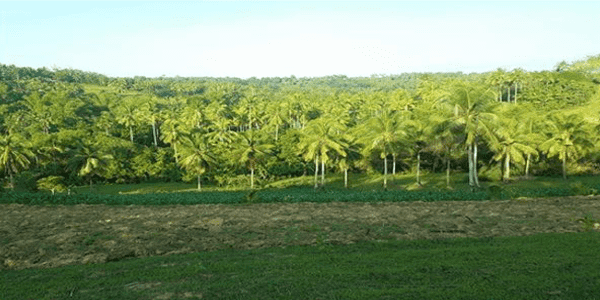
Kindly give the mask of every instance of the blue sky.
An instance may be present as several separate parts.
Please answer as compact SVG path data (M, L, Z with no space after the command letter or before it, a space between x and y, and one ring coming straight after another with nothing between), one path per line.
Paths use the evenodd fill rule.
M502 68L509 70L520 68L530 71L549 70L562 60L569 62L600 54L600 2L546 1L529 2L487 1L457 2L452 1L334 2L286 1L136 2L25 2L0 2L0 63L37 68L44 67L72 68L99 73L114 77L157 76L264 77L311 77L331 75L368 76L375 74L398 74L408 72L484 72Z

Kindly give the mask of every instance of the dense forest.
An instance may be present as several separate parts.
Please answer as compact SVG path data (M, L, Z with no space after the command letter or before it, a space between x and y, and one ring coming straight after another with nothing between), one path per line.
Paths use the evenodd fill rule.
M355 173L384 174L384 186L388 175L402 172L415 174L415 183L420 184L420 172L444 172L449 177L458 172L469 172L469 185L476 189L480 180L511 180L516 177L591 174L598 172L600 159L600 59L599 55L571 63L561 62L552 71L528 72L519 69L478 74L448 73L420 73L352 78L341 75L313 78L172 78L111 78L100 74L71 69L24 68L0 64L0 167L5 189L66 191L69 186L103 183L127 183L149 181L194 181L201 188L204 183L226 186L245 186L253 188L281 178L313 175L315 188L322 186L329 173Z

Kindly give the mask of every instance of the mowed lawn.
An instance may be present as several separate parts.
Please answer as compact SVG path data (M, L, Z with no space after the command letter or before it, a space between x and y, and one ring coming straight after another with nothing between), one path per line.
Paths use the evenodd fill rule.
M348 245L296 246L247 250L228 250L162 257L128 259L104 264L71 266L52 269L10 271L2 270L0 282L0 299L578 299L600 299L600 232L583 232L579 233L543 234L521 237L468 238L433 240L364 242Z

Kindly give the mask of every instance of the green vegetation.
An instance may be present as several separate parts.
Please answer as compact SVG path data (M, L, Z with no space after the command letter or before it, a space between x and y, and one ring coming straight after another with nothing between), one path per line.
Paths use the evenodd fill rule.
M139 259L129 259L105 264L70 266L52 269L10 271L5 269L0 276L0 298L7 299L238 299L376 299L384 298L429 299L597 299L600 288L600 262L597 258L597 250L600 245L597 232L564 234L542 234L520 237L468 238L444 240L390 241L375 241L344 245L295 246L252 250L230 250ZM93 236L88 239L97 239L103 236Z
M423 187L422 173L446 173L449 188L454 174L467 172L469 185L473 191L482 188L479 177L510 182L515 177L562 175L565 179L570 176L598 174L600 159L600 83L595 56L571 64L561 63L555 71L533 72L500 70L481 74L403 74L395 76L360 78L333 76L317 78L252 78L244 80L233 78L110 78L99 74L81 71L20 68L0 64L0 166L3 176L2 187L8 190L33 192L39 190L68 194L72 187L87 185L93 191L96 184L160 182L196 182L197 187L216 185L222 188L259 187L285 179L314 174L313 188L325 188L327 178L343 173L345 186L355 186L351 176L356 174L383 175L383 188L395 189L387 177L399 174L414 174L415 186Z
M553 178L545 177L520 181L509 184L497 184L493 182L482 183L483 188L474 193L466 183L467 173L456 176L463 179L464 183L455 183L456 188L450 190L445 188L443 174L425 174L422 179L422 186L416 185L412 175L398 175L394 177L393 184L386 189L381 187L382 177L355 176L351 179L356 185L351 189L344 188L342 175L335 175L328 179L327 189L314 191L310 184L310 176L302 177L276 182L265 188L252 190L240 189L225 190L217 187L206 187L200 194L192 184L175 183L153 184L96 186L96 190L91 192L85 187L74 190L71 195L54 193L19 193L7 192L0 194L0 203L16 203L37 205L44 204L62 204L66 205L83 204L132 205L177 205L202 204L286 203L309 202L371 202L388 201L392 202L413 201L493 200L548 197L560 197L578 195L596 195L600 189L600 183L595 176L582 176L571 182L566 182L559 177Z

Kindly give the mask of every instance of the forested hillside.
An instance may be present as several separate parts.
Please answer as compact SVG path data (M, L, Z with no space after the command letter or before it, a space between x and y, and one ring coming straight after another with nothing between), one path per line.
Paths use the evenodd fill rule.
M469 172L469 183L476 188L480 179L501 178L507 181L516 176L569 175L598 172L600 157L600 55L569 64L562 62L553 71L527 72L519 69L478 74L446 73L408 74L354 78L338 75L316 78L163 78L112 78L99 74L70 69L57 70L24 68L0 64L0 162L5 188L63 191L69 186L109 182L123 183L149 181L195 181L200 189L203 183L254 187L280 178L313 175L315 188L323 184L326 174L356 172L389 174L401 172L447 172L448 176L457 171Z

